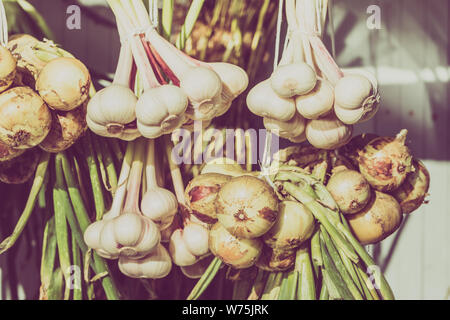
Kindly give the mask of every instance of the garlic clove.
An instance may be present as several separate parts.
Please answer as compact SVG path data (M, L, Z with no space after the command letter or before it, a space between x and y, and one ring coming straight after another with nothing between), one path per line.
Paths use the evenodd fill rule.
M173 261L176 265L181 266L186 266L193 265L197 261L197 257L192 254L187 247L183 239L183 234L182 236L183 230L181 229L176 229L171 236L169 244L169 251Z
M304 118L311 119L316 119L328 113L333 108L334 96L334 90L332 84L327 80L323 79L319 79L316 84L313 90L312 90L306 94L297 96L295 100L297 110Z
M115 238L114 227L114 220L107 220L103 225L103 227L100 232L100 249L106 252L107 254L115 256L119 256L120 252L119 250L120 246L117 242Z
M287 98L293 97L297 95L301 95L306 94L312 90L316 86L317 77L315 71L307 63L301 62L278 66L269 79L273 89L280 97Z
M209 234L208 229L201 225L194 223L190 222L184 227L182 235L183 240L188 250L194 255L199 257L204 255L209 252L209 244L208 240Z
M363 106L366 99L367 99L372 95L373 89L372 84L367 77L357 74L348 74L343 77L336 83L335 88L335 100L337 104L343 108L348 109L355 109L359 108Z
M288 121L296 114L295 100L288 98L283 98L277 95L270 85L270 78L259 83L251 89L246 99L247 105L250 111L258 116L271 118L280 121Z

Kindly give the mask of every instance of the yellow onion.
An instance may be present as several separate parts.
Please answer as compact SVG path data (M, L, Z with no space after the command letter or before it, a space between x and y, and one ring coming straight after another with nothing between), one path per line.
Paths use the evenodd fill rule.
M218 221L232 234L237 237L250 239L258 237L267 232L274 224L277 218L278 204L277 196L271 186L261 179L251 176L242 176L233 178L222 186L218 194L215 202Z
M0 142L0 162L10 160L18 156L19 156L25 152L25 149L14 149L7 145L2 142Z
M263 251L255 265L260 269L271 272L275 272L284 271L294 266L296 257L296 250L290 249L280 250L282 249L273 249L269 247L264 247L262 251Z
M211 252L225 263L237 269L250 268L257 260L261 253L263 245L262 241L258 239L240 239L234 236L225 229L220 223L216 223L210 230L209 240Z
M217 222L217 217L215 204L215 200L218 193L223 184L230 180L230 176L217 173L207 173L199 175L190 181L185 190L185 197L188 205L194 215L203 222L211 224Z
M264 241L269 247L281 250L287 250L296 248L311 236L314 229L314 218L311 212L302 204L296 201L282 201L279 206L279 211L277 220L275 224L263 237Z
M11 147L19 149L26 149L37 145L43 141L49 132L51 127L51 113L42 98L29 87L15 87L6 91L0 95L0 140Z
M412 164L413 168L414 168L413 172L409 173L404 181L399 188L395 189L392 194L397 200L400 204L403 213L408 214L414 211L420 207L425 201L425 197L427 196L430 183L430 176L428 171L425 166L421 161L417 159L413 159Z
M30 179L34 174L39 161L40 151L33 149L27 150L21 155L11 160L0 162L0 181L4 183L11 184L20 184L24 183Z
M355 214L349 215L347 217L350 227L352 231L361 244L365 245L378 243L390 235L399 228L403 217L400 205L395 198L390 195L375 190L370 201L363 210Z
M336 202L340 210L345 214L352 214L362 210L369 201L371 196L371 191L370 186L366 179L358 171L343 169L334 173L330 178L327 185L328 190Z
M0 46L0 92L2 92L9 88L12 84L15 78L17 62L11 53L6 47Z
M406 178L407 175L412 169L411 163L412 159L409 149L405 144L407 130L403 129L395 138L391 137L380 137L373 140L366 145L359 153L358 161L359 165L359 170L373 188L380 191L391 191L399 187Z
M50 132L46 137L39 145L39 147L48 152L57 153L67 149L77 141L87 129L86 118L87 103L84 104L73 110L65 112L59 111L61 112L52 111L52 122Z
M45 66L46 62L42 61L36 54L34 47L37 44L43 44L39 40L32 36L27 34L16 34L9 37L7 47L10 51L17 62L17 67L18 71L22 73L34 83L34 82L42 68Z
M60 57L50 61L46 65L40 72L36 82L36 88L39 93L47 104L53 109L61 111L69 111L84 103L88 98L91 81L88 69L82 62L74 58L64 57Z

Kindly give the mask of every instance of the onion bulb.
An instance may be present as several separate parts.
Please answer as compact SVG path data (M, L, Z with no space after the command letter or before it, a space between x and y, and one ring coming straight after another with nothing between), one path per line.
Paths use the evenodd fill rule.
M24 183L30 179L34 174L39 161L40 152L35 149L31 149L26 151L22 155L18 156L11 160L0 162L0 181L4 183L11 184L20 184Z
M428 171L424 165L421 161L417 159L412 159L412 165L414 169L413 172L409 173L406 178L404 182L396 189L392 191L392 195L396 198L400 205L404 214L408 214L414 211L421 206L424 202L427 195L430 183L430 176Z
M53 109L61 111L69 111L84 103L88 98L91 81L88 69L82 62L74 58L64 57L60 57L54 59L47 63L40 73L36 81L36 88L39 93L47 104Z
M296 250L290 249L283 250L279 249L273 249L269 247L264 247L262 251L263 251L255 265L260 269L271 272L275 272L284 271L294 266L296 257Z
M255 264L261 253L263 245L262 241L258 239L241 239L234 236L225 229L220 223L216 223L210 230L209 240L211 252L225 263L235 268L239 269L248 268Z
M217 222L217 216L215 204L216 196L223 185L231 179L230 176L217 173L205 173L197 176L190 181L185 190L185 197L188 205L192 212L192 214L202 221L211 224Z
M15 34L9 37L7 47L10 51L17 62L17 70L22 73L28 78L34 83L39 73L47 63L38 58L35 51L33 47L37 44L44 44L33 36L26 34Z
M352 214L362 210L369 201L371 196L371 191L370 186L366 179L358 171L344 169L339 171L335 170L335 172L330 178L327 185L328 190L337 204L340 210L345 214Z
M127 257L120 257L119 260L118 265L121 272L129 277L133 278L137 278L160 279L166 277L170 272L172 268L172 262L168 253L166 249L163 245L159 244L155 250L146 256L142 258L138 259L131 259Z
M271 86L278 96L285 98L289 98L298 95L304 95L311 91L316 86L317 77L314 69L304 62L300 62L284 65L280 65L273 73L270 78Z
M42 98L29 87L15 87L3 92L0 96L0 140L11 147L19 149L27 149L37 145L43 141L49 132L51 127L51 113Z
M39 147L48 152L57 153L67 149L74 144L87 129L86 118L87 103L86 103L70 111L64 112L60 112L52 111L52 120L50 132L46 137L39 145Z
M318 119L314 120L310 120L307 124L306 129L306 136L308 141L315 147L321 149L335 149L347 143L351 138L353 130L353 127L344 124L333 115L330 115L323 118Z
M359 152L363 150L363 149L369 142L378 137L378 135L371 133L365 133L355 136L345 145L338 150L345 155L345 157L349 159L355 167L358 167L358 162Z
M25 152L25 149L15 149L10 147L2 142L0 142L0 162L5 161L7 161L19 156Z
M264 241L269 247L281 250L295 249L296 248L311 236L315 226L313 214L302 204L296 201L282 201L279 206L279 211L277 220L275 224L263 237Z
M411 163L412 159L409 149L405 144L407 130L403 129L395 138L391 137L380 137L373 140L366 145L359 153L358 161L359 165L359 170L373 188L380 191L391 191L399 187L406 178L407 175L412 169Z
M277 218L278 204L277 196L271 186L261 179L251 176L242 176L233 178L222 186L218 194L215 202L218 221L232 234L237 237L242 238L252 239L260 236L267 232L274 224Z
M351 229L361 244L365 245L378 243L390 235L399 228L403 217L400 205L395 198L390 195L375 190L371 200L363 210L355 214L349 215L347 217Z
M2 92L9 88L12 84L15 78L17 62L11 53L6 47L0 46L0 92Z
M306 94L297 96L295 100L297 110L304 118L309 119L316 119L328 113L333 108L334 96L334 90L332 85L329 81L324 79L319 79L316 84L312 91L311 91Z

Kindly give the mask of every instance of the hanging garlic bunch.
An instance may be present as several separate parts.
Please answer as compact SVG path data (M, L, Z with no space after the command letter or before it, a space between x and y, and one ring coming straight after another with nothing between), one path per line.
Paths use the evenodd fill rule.
M119 179L119 187L116 192L111 209L100 221L95 222L86 229L84 236L86 244L97 251L100 255L111 259L118 258L119 256L137 259L145 256L152 252L158 245L160 241L160 232L156 224L149 218L142 215L139 209L138 204L140 186L143 163L145 141L138 140L134 149L133 143L129 143ZM123 210L122 205L126 192L126 198ZM130 169L130 162L133 157L132 165Z

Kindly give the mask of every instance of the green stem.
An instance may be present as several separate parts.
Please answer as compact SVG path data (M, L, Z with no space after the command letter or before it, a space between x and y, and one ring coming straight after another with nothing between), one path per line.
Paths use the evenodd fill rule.
M21 234L27 223L33 210L40 190L44 181L47 170L50 157L50 154L46 152L42 152L41 157L38 164L32 186L27 200L23 211L11 235L4 239L0 245L0 255L6 251L14 245Z
M174 0L163 0L162 13L162 28L163 36L167 39L169 40L172 32L173 8L174 10Z
M80 250L78 246L77 240L73 232L72 234L72 241L71 246L72 244L72 249L73 265L79 267L80 273L81 273L82 267L81 262L81 257ZM73 300L82 300L83 295L82 293L81 274L80 275L80 279L75 279L76 283L74 284L79 287L73 287Z
M55 224L54 217L51 217L47 222L45 226L43 237L42 252L42 256L40 270L41 285L40 289L40 293L39 300L48 300L48 292L50 287L55 263L56 251L56 245Z
M191 33L201 11L205 0L193 0L191 5L186 16L184 24L182 25L180 33L176 41L176 47L180 49L180 50L184 49L185 43L189 37Z
M301 278L300 283L300 287L298 288L300 291L299 297L300 296L302 300L316 300L316 292L314 276L308 247L304 247L299 249L296 254L296 265L301 266L297 268L302 271L299 276Z
M280 290L283 274L282 272L277 272L275 273L271 273L268 280L263 294L261 298L261 300L275 300L278 298ZM273 275L272 278L270 276Z
M203 275L202 276L198 281L187 298L187 300L197 300L201 295L207 288L216 275L222 263L222 262L219 258L215 257L210 264Z

